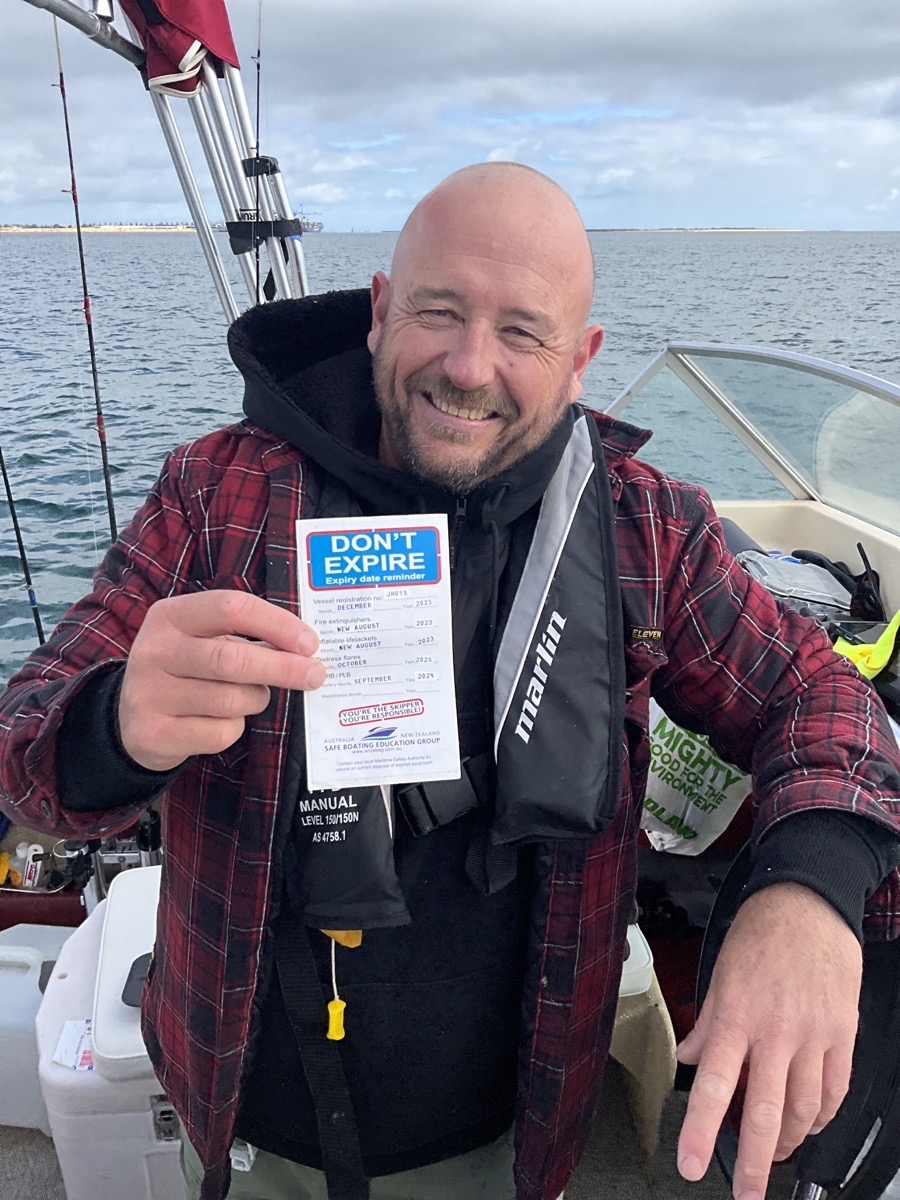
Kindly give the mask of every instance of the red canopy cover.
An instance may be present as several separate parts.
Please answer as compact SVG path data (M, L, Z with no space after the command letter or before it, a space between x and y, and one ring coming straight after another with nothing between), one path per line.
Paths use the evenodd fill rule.
M224 0L120 0L121 8L133 26L147 54L147 71L150 88L175 95L194 95L200 86L200 71L203 60L208 54L212 65L220 75L223 64L239 67Z

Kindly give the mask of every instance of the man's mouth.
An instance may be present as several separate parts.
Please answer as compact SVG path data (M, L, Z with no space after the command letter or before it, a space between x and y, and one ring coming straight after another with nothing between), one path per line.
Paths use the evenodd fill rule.
M495 417L499 415L495 410L475 410L467 408L463 408L437 397L431 392L423 389L422 394L431 405L445 414L475 422L481 421Z

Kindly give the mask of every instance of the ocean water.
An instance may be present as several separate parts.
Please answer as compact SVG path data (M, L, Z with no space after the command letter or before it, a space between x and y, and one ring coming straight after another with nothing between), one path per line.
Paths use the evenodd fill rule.
M763 344L811 353L900 382L900 233L613 232L591 234L598 266L594 318L607 328L606 340L586 379L585 400L605 408L669 339ZM84 592L109 540L75 238L67 234L0 235L0 439L44 627L50 630L68 606ZM125 234L87 234L86 257L117 519L124 526L152 483L167 449L241 415L241 382L225 350L225 326L198 245L191 234ZM389 265L395 234L324 234L307 236L304 245L313 290L367 286L374 270ZM6 679L35 644L35 635L8 506L0 495L0 679ZM645 405L628 409L628 419L659 428L646 456L717 491L727 469L709 436L667 413L663 425Z

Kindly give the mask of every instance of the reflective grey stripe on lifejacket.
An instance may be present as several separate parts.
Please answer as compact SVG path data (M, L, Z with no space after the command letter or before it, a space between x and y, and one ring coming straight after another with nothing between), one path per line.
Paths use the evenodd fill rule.
M494 667L494 694L496 783L493 797L485 797L487 771L480 759L466 760L460 780L410 785L398 790L398 797L413 828L420 833L449 822L475 805L494 799L490 838L494 847L531 841L593 835L605 828L618 801L621 776L620 741L624 712L624 659L621 609L614 537L614 513L602 448L594 422L582 414L576 421L567 446L542 500L537 526L501 640Z
M624 656L621 607L615 549L613 504L596 423L582 413L542 502L538 522L498 652L494 670L497 783L492 838L498 845L593 835L605 829L618 802L621 778L621 734L624 717Z

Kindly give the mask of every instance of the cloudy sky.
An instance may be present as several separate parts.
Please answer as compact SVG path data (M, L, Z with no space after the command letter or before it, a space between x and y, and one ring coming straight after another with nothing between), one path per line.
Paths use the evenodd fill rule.
M900 229L900 5L891 0L515 0L262 0L262 150L279 158L294 204L335 230L397 229L414 202L453 168L482 159L515 159L546 171L573 194L589 227L758 226L822 229ZM177 221L187 214L151 108L134 68L63 25L61 31L83 221ZM21 0L4 0L0 50L0 223L68 223L67 170L51 17ZM255 90L256 0L230 0L230 13L251 104Z

